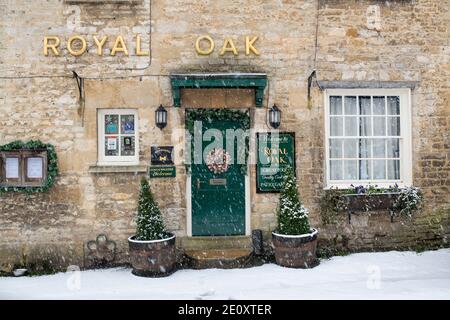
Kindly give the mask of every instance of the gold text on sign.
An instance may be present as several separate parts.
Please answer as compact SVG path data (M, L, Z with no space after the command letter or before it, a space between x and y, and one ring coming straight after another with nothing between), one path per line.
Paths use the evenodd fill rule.
M111 49L109 55L114 56L120 54L125 56L129 56L129 44L124 40L123 36L119 35L114 39L109 39L107 35L102 37L92 36L95 46L97 55L103 56L104 50L107 46ZM79 35L73 35L67 40L66 47L70 55L77 56L81 56L87 51L87 41L85 36ZM43 52L45 56L53 55L58 57L64 48L60 37L56 36L45 36L43 42ZM149 51L142 50L142 42L141 37L139 34L134 37L134 52L136 56L149 56ZM109 42L109 46L105 43Z
M269 163L278 163L283 164L287 163L283 157L281 156L287 156L288 152L286 148L278 148L280 149L266 147L265 149L264 147L264 154L267 156L266 161Z
M215 46L215 42L210 36L206 35L202 35L197 38L195 43L195 47L197 54L202 55L209 55L214 52ZM239 48L239 41L235 42L232 38L228 37L224 39L219 55L222 56L227 54L231 54L236 56L240 53ZM253 54L259 57L260 53L255 46L255 42L258 40L258 36L246 36L243 41L245 44L244 46L245 50L240 52L245 52L245 55Z

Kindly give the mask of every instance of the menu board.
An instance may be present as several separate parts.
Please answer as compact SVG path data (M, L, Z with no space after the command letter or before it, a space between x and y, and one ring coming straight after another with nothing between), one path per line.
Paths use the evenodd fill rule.
M294 133L288 132L284 132L272 133L269 132L265 133L257 133L257 173L256 177L257 181L257 192L281 192L284 180L286 168L293 167L295 173L295 137Z

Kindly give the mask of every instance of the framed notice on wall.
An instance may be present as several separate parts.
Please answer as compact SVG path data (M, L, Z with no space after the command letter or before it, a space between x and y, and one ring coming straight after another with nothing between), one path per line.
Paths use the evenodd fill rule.
M256 150L257 154L256 179L256 189L258 193L271 192L280 192L282 188L286 168L290 167L294 169L295 173L295 133L291 132L269 132L265 133L257 133Z
M151 164L154 165L173 165L174 163L174 159L173 155L174 147L172 146L151 146Z
M149 177L152 178L172 178L176 176L176 170L175 166L158 166L156 167L150 167L149 170Z

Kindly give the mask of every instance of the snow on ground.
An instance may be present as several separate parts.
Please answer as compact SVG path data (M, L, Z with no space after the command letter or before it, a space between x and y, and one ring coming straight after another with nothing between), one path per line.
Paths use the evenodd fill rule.
M119 268L60 273L54 275L34 277L0 277L0 299L450 299L450 249L442 249L437 251L430 251L418 254L413 252L362 253L322 260L320 265L313 269L289 269L272 264L246 269L236 269L180 270L166 278L144 278L133 276L129 268Z

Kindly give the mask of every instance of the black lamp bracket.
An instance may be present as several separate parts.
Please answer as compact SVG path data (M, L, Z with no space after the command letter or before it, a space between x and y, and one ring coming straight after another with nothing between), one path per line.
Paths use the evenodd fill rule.
M83 128L84 126L84 120L85 100L84 81L84 79L78 75L75 71L72 71L73 75L73 76L76 80L79 94L79 104L78 113L81 118Z

